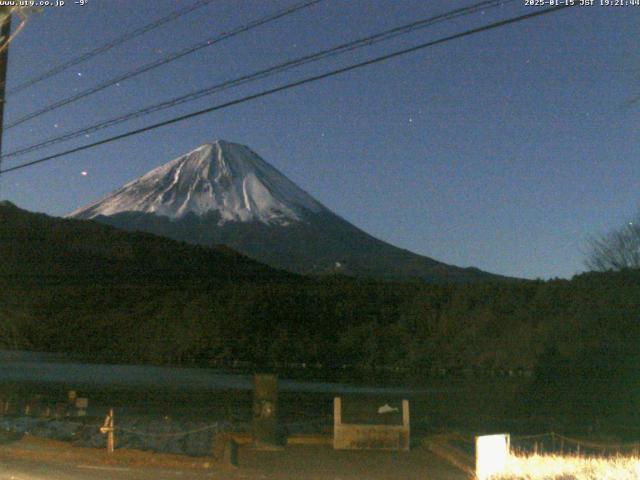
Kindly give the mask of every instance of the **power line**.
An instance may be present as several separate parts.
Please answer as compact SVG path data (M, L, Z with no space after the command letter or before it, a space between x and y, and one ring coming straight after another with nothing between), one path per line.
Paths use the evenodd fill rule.
M485 0L476 4L424 19L413 22L311 54L307 55L261 70L184 95L180 96L100 122L96 124L33 144L10 152L0 157L0 160L15 157L84 135L90 134L103 129L137 118L201 98L227 89L258 80L310 63L329 58L357 49L392 39L419 29L431 26L437 23L472 14L478 11L501 6L517 0Z
M17 119L9 123L5 127L5 131L59 108L70 104L132 78L174 61L204 48L212 46L222 41L233 37L273 21L289 15L318 3L323 0L309 0L253 21L222 34L191 46L121 75L71 96L49 105Z
M164 17L130 32L126 33L115 39L80 56L73 58L47 71L8 90L7 95L12 95L32 86L44 80L52 77L74 66L84 62L94 57L104 53L111 49L157 28L181 17L216 0L198 0L190 6L177 10Z
M428 42L412 47L400 50L365 61L293 82L234 100L220 104L201 110L167 120L111 137L18 165L0 171L0 175L32 166L92 148L136 135L202 115L264 97L283 91L310 83L335 76L371 65L464 37L491 30L572 7L573 5L568 4L541 10L500 21Z

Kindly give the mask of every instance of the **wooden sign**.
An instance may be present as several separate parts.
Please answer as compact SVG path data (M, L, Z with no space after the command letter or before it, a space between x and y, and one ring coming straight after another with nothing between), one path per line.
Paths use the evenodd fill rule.
M261 448L275 447L278 445L277 418L278 379L276 375L268 374L255 374L254 379L253 423L253 439L254 447Z
M358 402L348 408L343 409L343 401L342 397L335 397L334 402L334 449L371 449L394 450L410 450L410 428L409 401L403 399L399 407L392 406L389 402L374 401L364 402Z

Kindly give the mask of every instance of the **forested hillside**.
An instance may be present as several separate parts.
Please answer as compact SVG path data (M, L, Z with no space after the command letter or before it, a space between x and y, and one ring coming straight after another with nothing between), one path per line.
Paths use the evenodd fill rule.
M614 273L589 273L567 280L439 285L356 280L345 277L303 277L272 270L225 249L211 250L143 234L121 232L103 225L34 215L6 205L0 207L0 347L70 352L123 362L217 365L239 361L263 367L296 363L321 364L325 367L395 368L417 379L445 369L507 370L536 369L539 393L560 376L587 384L595 376L637 384L636 363L640 332L640 271L631 270ZM576 385L563 379L562 385Z

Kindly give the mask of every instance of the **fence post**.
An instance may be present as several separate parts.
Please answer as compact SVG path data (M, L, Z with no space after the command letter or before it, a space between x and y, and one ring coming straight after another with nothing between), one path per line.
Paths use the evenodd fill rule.
M114 429L114 415L113 408L110 408L109 412L105 419L103 426L100 428L100 432L104 434L105 432L107 435L107 452L111 454L114 452L115 444Z
M341 398L339 397L334 397L334 427L336 426L340 426L342 423L342 417Z
M402 409L403 433L401 437L402 439L401 443L400 448L404 450L410 450L410 441L411 437L410 432L410 420L409 401L403 398L402 403Z

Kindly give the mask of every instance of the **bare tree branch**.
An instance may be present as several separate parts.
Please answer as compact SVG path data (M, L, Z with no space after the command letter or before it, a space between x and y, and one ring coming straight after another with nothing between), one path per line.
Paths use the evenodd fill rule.
M630 268L636 269L640 267L640 212L634 219L623 226L607 234L592 238L589 242L590 246L590 251L585 262L587 267L592 270L600 271L619 270Z

